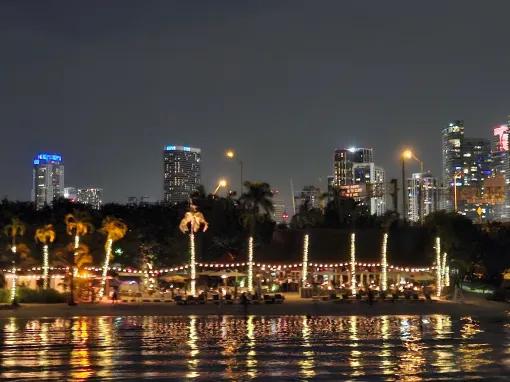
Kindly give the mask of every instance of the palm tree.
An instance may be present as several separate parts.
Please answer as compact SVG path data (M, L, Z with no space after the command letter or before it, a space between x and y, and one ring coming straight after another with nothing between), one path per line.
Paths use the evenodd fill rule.
M190 199L190 211L186 212L185 215L181 221L179 227L182 233L187 233L189 230L190 238L190 278L191 282L190 289L191 295L194 296L196 291L196 284L195 245L194 234L198 232L202 226L204 233L208 228L208 224L203 214L197 210L197 206L193 204Z
M241 223L248 233L248 291L253 292L253 250L255 229L257 224L262 218L270 216L274 211L272 199L273 194L268 183L257 183L248 181L243 184L248 190L240 196L239 200L241 209Z
M10 224L4 227L4 233L11 239L11 243L10 250L12 254L12 260L11 258L12 268L12 281L10 301L13 306L17 305L16 296L16 282L17 278L16 273L16 264L24 258L28 256L28 251L18 247L16 240L18 236L23 236L26 230L26 226L20 219L16 218L12 218Z
M70 291L68 305L76 305L74 298L74 276L75 278L74 270L76 269L77 273L81 271L86 265L90 265L92 262L92 258L88 246L82 243L81 243L76 247L72 242L65 247L55 252L55 264L61 266L66 267L70 270L67 274L68 280L68 284L70 287Z
M80 247L80 238L93 230L93 226L90 222L90 217L87 212L79 211L74 210L73 214L67 214L65 217L66 230L67 234L74 237L74 241L75 257L79 256L78 255L78 250ZM70 267L71 276L70 281L70 296L69 305L76 305L74 298L74 277L77 270L77 264L71 262Z
M43 246L43 288L47 290L48 284L48 280L49 258L48 247L49 243L54 242L56 235L54 228L52 224L48 224L41 227L36 230L35 237L36 242L40 242Z
M102 225L101 232L106 235L105 252L105 261L103 267L101 285L99 292L99 300L103 297L105 289L108 268L112 255L112 246L113 242L119 240L124 237L127 231L127 226L122 220L109 216L107 216L103 221Z

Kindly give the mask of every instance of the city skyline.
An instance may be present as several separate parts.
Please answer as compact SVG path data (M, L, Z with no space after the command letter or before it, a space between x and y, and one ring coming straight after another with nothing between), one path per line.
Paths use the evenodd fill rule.
M15 7L9 3L0 4L0 18L11 32L0 37L4 49L5 85L0 90L0 104L6 106L0 114L0 125L9 135L0 142L0 169L10 181L0 183L0 197L30 200L30 173L26 171L27 158L42 150L60 152L66 159L66 184L98 184L105 189L106 201L125 202L131 195L148 195L154 200L162 200L159 147L169 141L203 148L203 184L211 191L221 176L238 185L238 167L224 158L224 149L233 147L245 164L245 180L265 180L286 196L286 205L290 205L290 177L297 189L312 184L325 189L333 152L338 147L374 147L387 179L399 178L399 154L403 147L412 147L433 174L441 174L440 131L449 120L462 119L471 136L489 137L491 129L505 122L510 111L507 92L509 54L505 51L506 15L510 5L501 3L482 9L469 2L442 4L440 14L428 4L414 5L396 1L395 5L327 4L285 3L248 6L223 2L205 5L157 2L145 7L125 7L119 2L101 3L102 14L98 15L90 5L60 3L42 11L34 1ZM224 22L215 23L214 12L221 12ZM120 15L123 21L111 28ZM435 28L425 28L433 20Z

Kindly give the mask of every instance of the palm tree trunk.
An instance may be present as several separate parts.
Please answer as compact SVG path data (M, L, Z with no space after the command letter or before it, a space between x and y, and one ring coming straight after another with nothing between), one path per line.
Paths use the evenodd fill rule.
M108 238L106 244L106 254L105 261L103 267L102 273L101 286L99 292L99 301L103 298L105 291L107 276L107 275L112 248L112 244L113 240L110 238Z
M253 293L253 256L254 258L253 249L253 237L251 234L248 239L248 280L247 284L248 290L249 293Z
M12 268L12 275L11 294L10 298L11 304L11 306L16 306L18 305L16 296L17 282L16 266L15 259L17 249L16 248L15 239L13 238L11 249L13 258L12 263L13 267Z
M74 298L74 288L75 290L74 279L76 270L75 263L77 255L77 250L79 246L80 241L80 237L77 235L75 235L74 242L74 247L75 251L73 255L72 261L72 265L70 271L70 295L68 305L72 306L77 305Z

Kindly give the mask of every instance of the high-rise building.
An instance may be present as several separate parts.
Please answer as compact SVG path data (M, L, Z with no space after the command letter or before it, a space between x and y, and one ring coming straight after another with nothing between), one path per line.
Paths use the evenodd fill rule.
M288 219L288 215L286 211L286 207L285 203L281 197L279 190L272 190L273 214L273 220L278 224L286 224Z
M103 188L82 188L78 189L77 196L77 201L82 204L89 205L95 209L100 209L103 203Z
M337 187L354 184L354 178L353 165L356 163L369 163L373 162L373 149L369 148L356 148L352 147L347 149L336 149L334 155L334 186Z
M307 204L308 209L315 208L321 208L321 190L317 187L312 185L304 186L302 190L294 194L295 204L298 210L303 205Z
M72 202L77 203L88 205L95 209L100 209L103 203L102 197L103 197L103 188L84 188L68 187L64 187L64 197Z
M164 201L167 203L177 203L187 201L192 193L197 190L200 184L201 174L201 149L184 146L166 145L163 153L164 175Z
M39 153L33 160L33 180L32 199L34 202L37 209L39 209L47 205L51 205L55 199L64 196L64 163L60 154L50 153Z
M496 205L494 211L494 219L501 221L510 221L510 164L509 141L510 128L508 124L497 127L493 129L493 137L491 150L492 158L492 171L494 177L502 177L504 184L504 200Z
M462 170L464 161L462 155L462 146L464 138L464 121L457 120L449 123L447 127L442 130L442 183L444 187L449 187L453 186L455 174ZM444 207L448 210L453 210L453 195L449 195L444 201Z
M382 215L386 212L385 191L384 181L385 177L384 169L374 164L373 148L352 148L335 150L334 159L334 186L336 190L341 196L353 198L366 207L371 214Z
M410 221L419 222L424 217L433 212L437 211L440 207L440 194L441 190L437 178L432 176L429 172L425 173L413 173L410 179L407 180L408 194L408 218Z

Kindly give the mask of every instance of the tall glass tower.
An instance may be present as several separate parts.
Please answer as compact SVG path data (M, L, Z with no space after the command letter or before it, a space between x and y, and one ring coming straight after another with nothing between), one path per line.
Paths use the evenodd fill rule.
M163 154L164 178L164 201L167 203L177 203L185 201L189 199L191 193L197 190L200 184L201 174L201 149L184 146L167 145L164 149Z
M47 205L51 205L54 199L64 196L64 163L60 154L50 153L39 153L33 160L33 180L32 199L34 202L37 209L39 209Z

